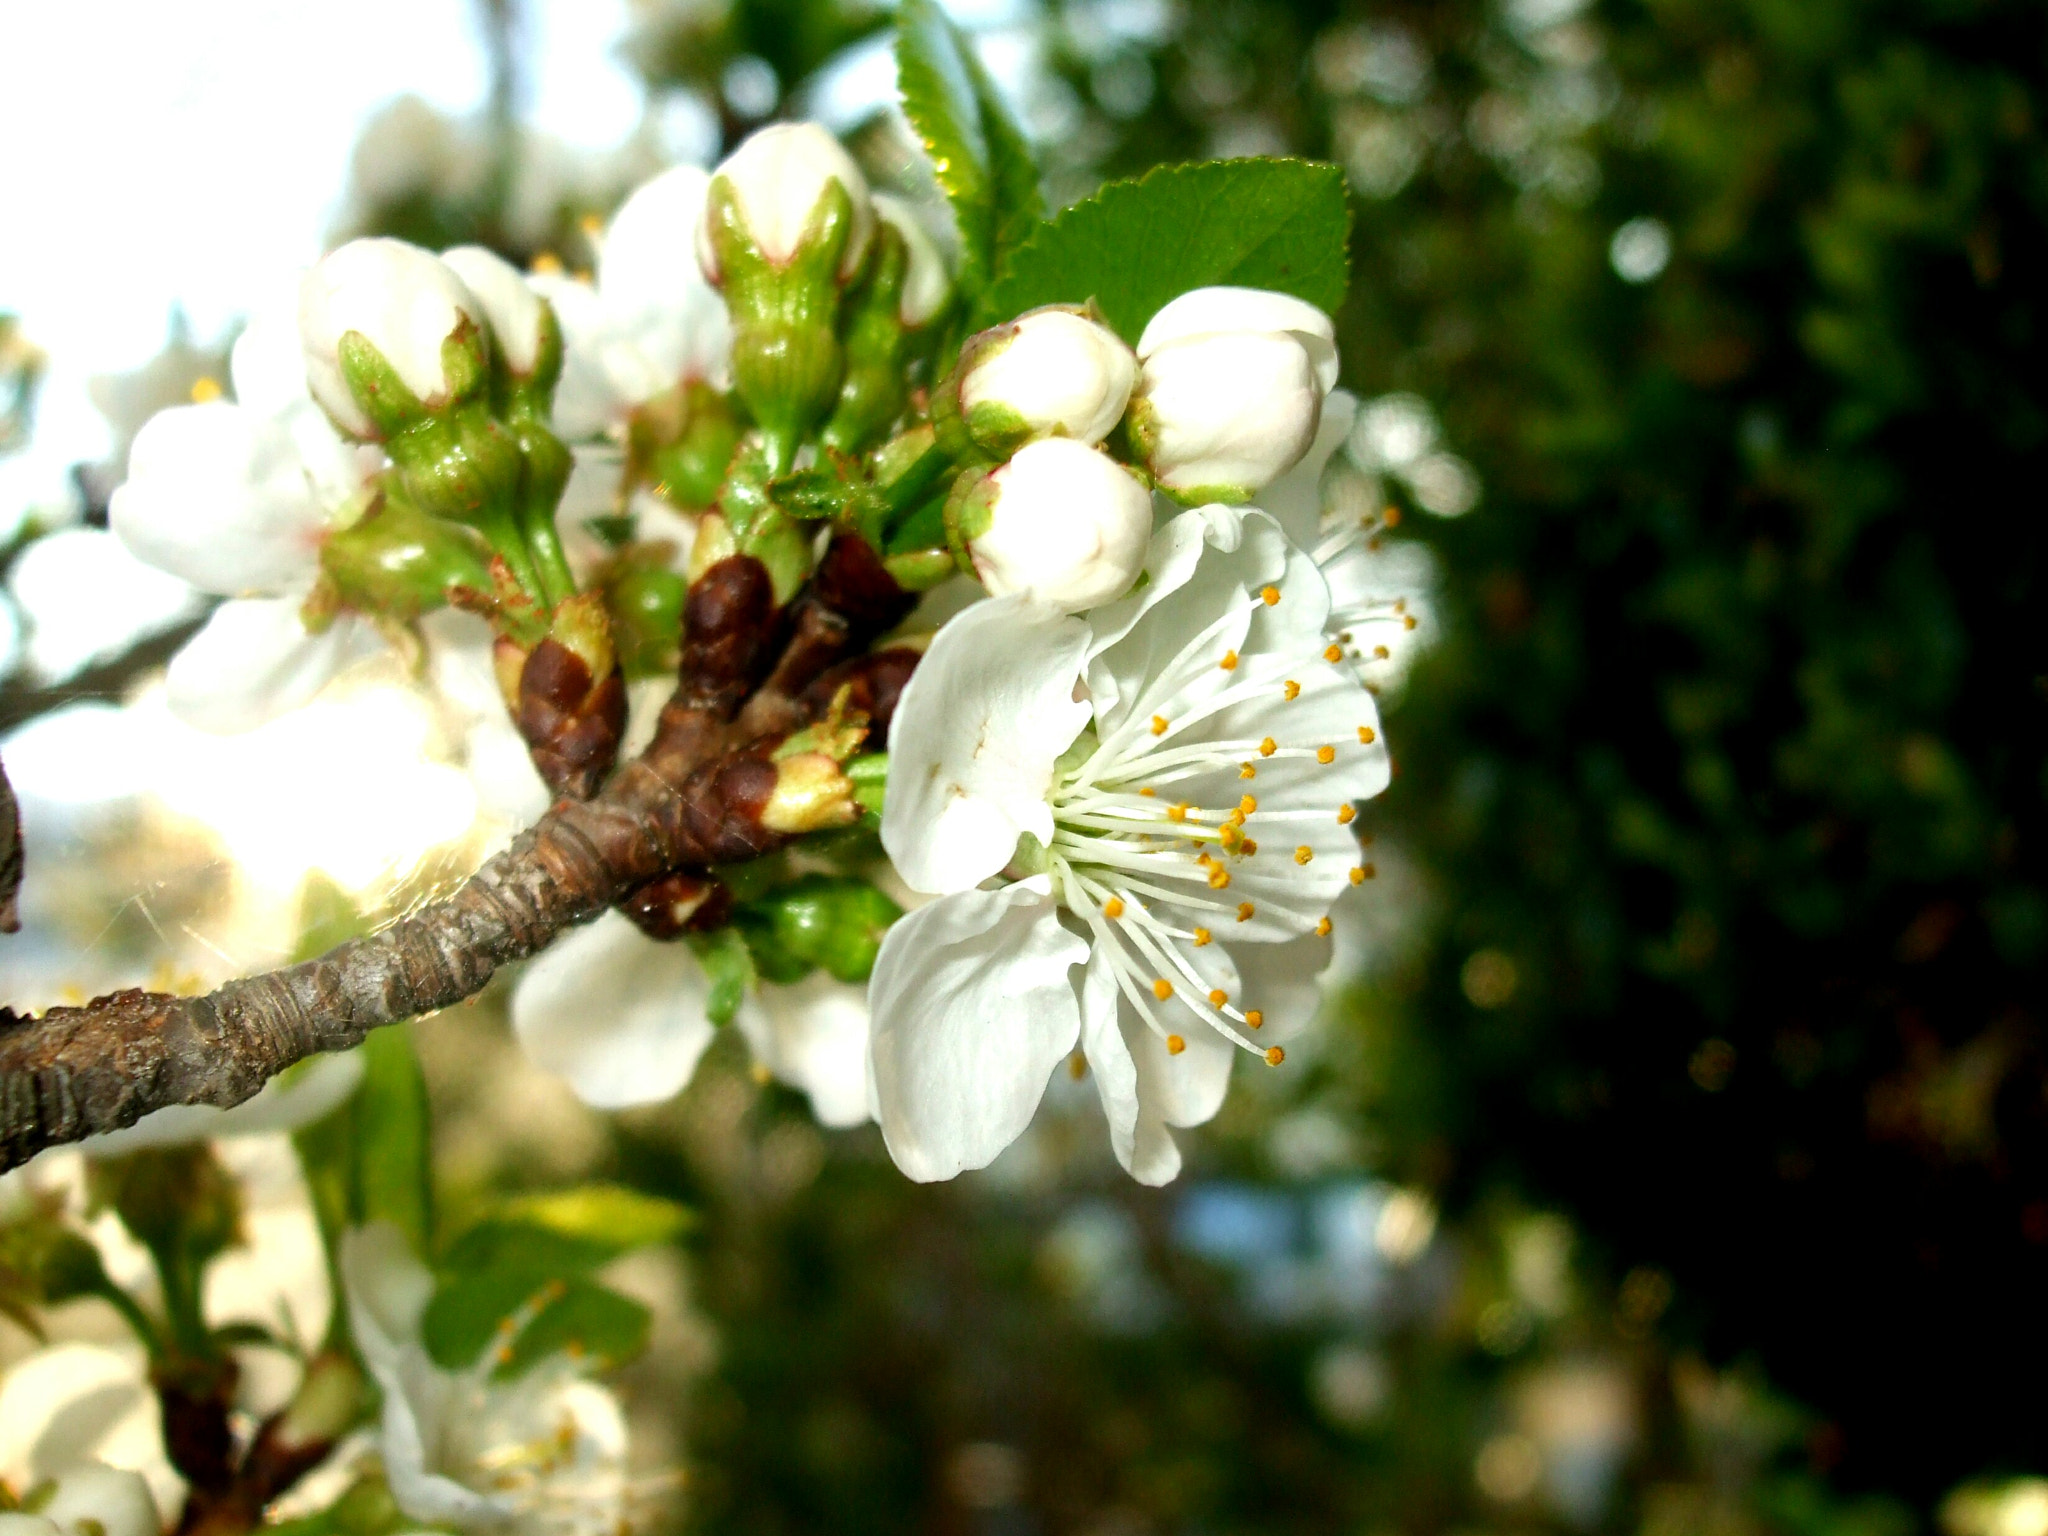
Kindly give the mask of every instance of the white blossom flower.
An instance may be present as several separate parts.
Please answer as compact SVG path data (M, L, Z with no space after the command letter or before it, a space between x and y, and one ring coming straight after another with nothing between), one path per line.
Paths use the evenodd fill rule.
M1168 1126L1201 1124L1221 1105L1234 1048L1282 1059L1276 1045L1311 1012L1334 899L1370 875L1350 829L1355 801L1380 792L1390 772L1374 705L1325 635L1329 594L1313 562L1261 511L1216 506L1179 515L1155 535L1144 582L1131 597L1079 619L1018 596L976 604L940 631L905 691L893 725L882 840L906 884L942 898L900 920L886 936L873 974L871 1068L877 1113L893 1157L915 1179L939 1179L988 1162L1029 1123L1051 1070L1079 1044L1108 1115L1113 1148L1128 1171L1149 1184L1172 1179L1180 1163ZM977 889L1006 870L1013 883Z
M707 1015L711 981L687 943L655 941L615 910L566 935L528 965L515 990L511 1006L513 1029L530 1060L565 1079L584 1102L609 1110L668 1099L687 1083L716 1032ZM779 1079L806 1092L821 1123L837 1128L868 1119L865 1073L868 1014L857 989L820 973L790 986L765 983L741 1002L735 1021L760 1063Z
M726 181L736 202L740 222L761 256L773 266L785 266L796 256L804 232L831 182L838 182L851 203L851 226L838 274L842 283L858 270L872 235L874 213L866 178L832 133L814 122L775 123L756 131L714 170L712 181ZM714 284L722 279L707 224L700 223L696 249L705 274Z
M529 281L554 305L564 333L564 366L553 404L556 430L570 442L622 431L634 408L690 379L725 388L730 382L732 326L722 297L704 278L692 254L711 178L698 167L677 165L641 186L619 207L600 241L594 285L563 276L537 276Z
M339 1261L355 1342L384 1396L379 1447L393 1499L409 1518L436 1526L510 1528L525 1535L610 1536L621 1526L626 1490L626 1428L615 1396L584 1376L584 1365L564 1353L545 1358L509 1381L494 1379L498 1352L488 1348L472 1367L450 1373L434 1364L420 1337L421 1320L434 1289L433 1276L410 1250L403 1235L388 1223L375 1223L344 1234Z
M958 530L977 575L992 596L1027 595L1073 612L1104 603L1128 590L1143 563L1153 521L1152 498L1135 476L1098 449L1058 436L1026 444L978 485L955 512Z
M319 572L319 550L326 536L362 514L385 462L381 450L345 442L310 396L292 312L260 309L234 345L230 368L237 399L175 407L145 423L132 448L128 480L112 494L109 526L135 556L200 588L229 598L170 663L168 684L171 707L187 723L224 734L247 730L310 699L347 661L382 644L366 620L343 614L320 634L307 633L299 611Z
M1146 326L1137 349L1143 368L1132 407L1132 434L1160 486L1181 499L1198 500L1213 494L1240 501L1251 498L1301 459L1316 437L1320 409L1336 378L1337 360L1331 317L1300 299L1262 290L1213 286L1185 293L1162 308Z
M339 353L342 338L351 331L361 334L383 357L407 388L429 409L446 402L452 392L442 348L465 318L480 328L488 322L482 305L450 267L429 251L387 236L350 240L317 263L301 279L297 326L305 355L305 372L312 396L344 432L364 440L381 435L349 385Z
M1063 305L1036 309L971 340L965 352L965 363L957 386L960 417L977 442L992 452L1003 453L1029 438L1056 435L1086 444L1101 443L1123 418L1137 376L1138 360L1118 335L1088 315Z

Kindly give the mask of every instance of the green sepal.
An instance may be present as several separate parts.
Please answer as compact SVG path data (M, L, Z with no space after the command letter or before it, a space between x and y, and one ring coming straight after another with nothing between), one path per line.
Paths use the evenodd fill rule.
M124 1156L92 1159L87 1163L87 1187L91 1210L111 1209L130 1233L149 1251L158 1274L170 1333L164 1342L184 1354L204 1360L217 1354L202 1311L203 1276L208 1262L242 1240L242 1188L215 1156L209 1142L179 1146L143 1149Z
M903 235L885 220L878 220L865 279L849 300L844 330L844 376L836 404L820 435L825 446L846 453L859 452L902 415L908 400L907 363L912 332L901 320L900 301L909 258Z
M449 588L460 586L483 588L489 585L488 551L473 531L428 517L393 487L379 497L368 516L328 536L319 555L322 580L307 604L308 618L318 624L342 609L408 622L447 603Z
M883 809L889 758L887 752L875 752L856 757L845 765L846 775L854 787L856 801L867 811L879 816Z

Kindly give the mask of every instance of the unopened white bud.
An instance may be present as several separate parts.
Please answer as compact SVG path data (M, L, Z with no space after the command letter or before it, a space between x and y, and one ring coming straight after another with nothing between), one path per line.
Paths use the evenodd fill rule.
M379 237L353 240L326 256L305 274L300 288L299 325L311 393L340 428L362 439L382 435L351 383L341 357L342 339L352 332L360 334L419 401L431 410L469 384L450 378L445 365L444 344L466 324L479 330L484 320L481 304L452 269L427 250L396 239Z
M504 362L513 374L524 377L534 374L543 342L543 300L518 269L484 246L468 245L444 251L440 260L452 269L482 307Z
M772 266L786 266L795 256L820 201L833 181L843 187L852 206L851 226L838 273L842 282L858 269L872 234L874 214L868 185L857 165L831 133L815 123L778 123L757 131L717 168L711 180L728 184L746 233L761 256ZM698 226L698 255L706 276L714 283L721 281L721 264L707 223Z
M1138 478L1099 449L1065 438L1048 438L1025 445L970 492L955 512L957 533L981 582L993 596L1024 593L1076 613L1127 592L1143 564L1152 528L1151 496Z
M964 363L958 388L960 415L970 435L986 450L999 454L1032 437L1060 436L1091 445L1107 437L1124 414L1137 374L1137 361L1130 348L1108 327L1075 308L1055 306L1035 310L971 340L963 350Z
M1143 366L1131 410L1131 435L1160 487L1183 501L1247 500L1299 461L1314 439L1323 401L1337 377L1333 322L1324 312L1296 298L1263 290L1217 287L1185 293L1161 310L1146 327L1137 350Z
M907 256L904 280L898 306L899 318L906 327L919 327L931 319L945 303L951 285L946 263L931 233L909 202L892 194L877 192L871 200L877 217L897 230L904 240Z

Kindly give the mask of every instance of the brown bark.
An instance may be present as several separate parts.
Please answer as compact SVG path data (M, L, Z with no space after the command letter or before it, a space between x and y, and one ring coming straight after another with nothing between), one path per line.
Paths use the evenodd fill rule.
M560 802L449 897L303 964L231 982L201 998L129 990L29 1019L0 1008L0 1170L18 1165L48 1147L126 1126L152 1110L183 1102L229 1107L252 1096L270 1077L309 1054L353 1047L376 1027L437 1010L477 994L499 968L539 951L563 931L674 871L756 858L788 841L759 822L779 773L769 754L781 735L810 718L810 707L792 694L873 635L892 603L861 600L856 613L841 615L832 647L805 642L807 598L794 605L793 639L777 663L803 648L802 665L769 667L748 639L778 618L755 599L760 567L748 559L716 566L695 584L687 613L682 681L646 754L628 764L592 800ZM766 668L776 679L746 702L756 674Z

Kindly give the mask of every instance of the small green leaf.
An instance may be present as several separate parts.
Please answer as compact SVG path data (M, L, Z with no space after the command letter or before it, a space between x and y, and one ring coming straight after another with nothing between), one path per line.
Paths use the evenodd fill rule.
M1290 159L1246 159L1159 167L1137 180L1113 182L1040 227L1013 255L998 281L983 296L976 324L991 325L1043 304L1097 302L1113 328L1134 343L1153 314L1182 292L1208 285L1237 285L1289 293L1332 313L1342 304L1348 281L1349 211L1342 172L1334 165Z
M679 1204L616 1185L592 1184L560 1191L515 1197L496 1206L454 1243L444 1263L449 1270L474 1273L496 1268L515 1268L565 1277L591 1269L634 1249L672 1241L687 1228L691 1214Z
M1006 258L1038 221L1042 208L1036 163L1022 130L1010 116L973 49L935 0L904 0L899 8L896 55L904 111L918 132L953 211L961 248L960 291L971 300L985 289Z
M590 1280L540 1278L517 1271L496 1270L486 1274L457 1276L441 1285L422 1318L422 1338L431 1357L446 1369L461 1370L475 1363L487 1347L503 1351L493 1374L514 1377L548 1356L565 1351L578 1352L596 1364L617 1364L643 1348L651 1320L645 1306Z

